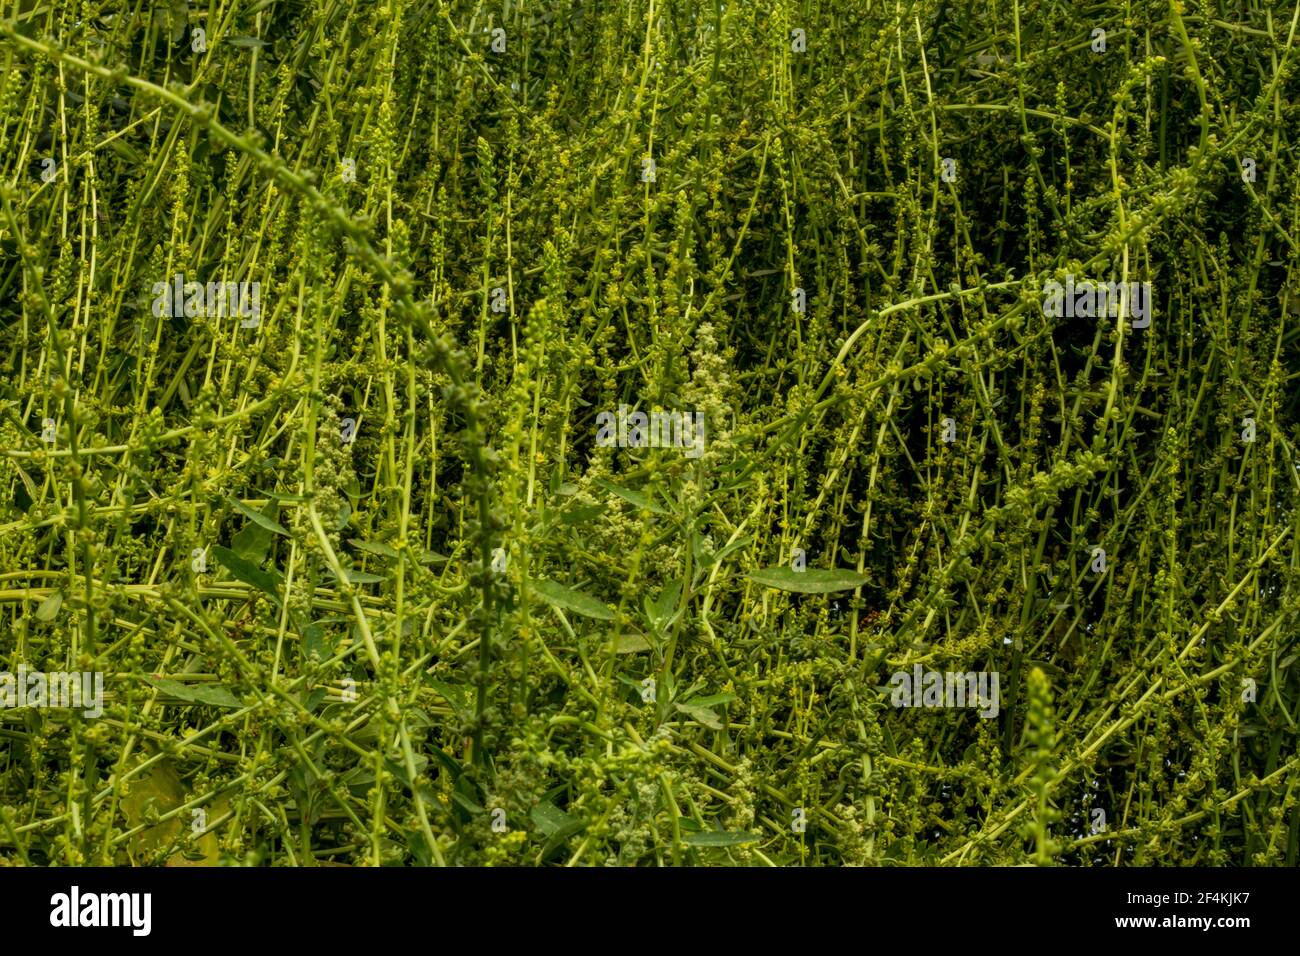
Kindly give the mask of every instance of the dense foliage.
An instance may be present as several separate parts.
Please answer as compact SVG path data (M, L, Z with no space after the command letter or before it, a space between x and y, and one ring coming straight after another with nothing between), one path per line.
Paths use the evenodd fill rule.
M564 2L210 0L209 4L9 0L0 31L0 670L102 671L104 710L0 708L0 861L14 864L854 864L1295 865L1300 837L1297 638L1300 621L1300 278L1296 7L1260 2ZM897 707L890 675L924 670L999 674L998 709ZM1149 283L1149 325L1122 315L1047 314L1044 285L1069 279ZM703 447L633 447L601 440L598 418L621 408L702 415ZM176 274L184 281L260 284L259 310L158 308Z

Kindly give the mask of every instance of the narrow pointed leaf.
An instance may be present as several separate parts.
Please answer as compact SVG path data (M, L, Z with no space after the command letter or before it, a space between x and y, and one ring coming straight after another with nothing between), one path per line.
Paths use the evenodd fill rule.
M763 569L749 573L747 577L759 584L784 591L807 594L828 593L852 589L867 583L867 577L853 571L837 569L831 570L810 569L800 572L783 566Z

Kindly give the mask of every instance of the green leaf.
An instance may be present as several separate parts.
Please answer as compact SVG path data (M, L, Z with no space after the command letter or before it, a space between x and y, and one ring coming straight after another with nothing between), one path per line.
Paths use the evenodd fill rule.
M189 685L172 679L145 677L145 681L169 696L191 703L221 707L240 708L245 705L225 686L216 684Z
M581 820L570 815L549 802L543 802L534 806L530 812L530 817L539 830L550 840L562 839L585 828L586 824Z
M667 585L656 600L651 602L647 596L645 600L647 615L656 630L661 630L669 625L675 616L675 612L681 596L682 586L681 581L673 581Z
M260 566L266 558L276 536L276 532L266 527L264 523L256 521L249 521L231 538L231 550L252 563ZM270 520L279 508L277 502L271 498L262 513L263 518ZM242 512L244 508L238 508Z
M300 697L304 707L309 713L315 712L326 697L328 692L327 688L321 687L313 689L303 697Z
M598 504L587 506L576 506L566 509L559 514L560 522L565 525L575 525L584 523L600 515L604 510L603 506Z
M882 733L883 752L893 757L898 757L898 748L889 729L887 724L882 722L880 725Z
M458 791L451 792L451 799L467 811L472 815L480 815L486 812L484 808L473 800L468 796Z
M386 580L386 576L347 568L343 568L344 574L348 583L357 584L362 584L379 583ZM334 577L333 572L329 571L330 576Z
M371 542L356 538L349 538L349 543L360 550L392 559L398 559L398 552L388 545L378 542Z
M537 580L530 582L534 591L548 603L556 607L588 617L603 620L614 620L616 616L614 611L595 598L549 580Z
M669 515L670 512L653 502L647 497L639 492L619 487L604 479L596 479L596 483L610 492L639 508L660 515Z
M719 563L729 555L734 552L746 547L753 543L753 538L745 537L732 542L726 545L708 558L708 564L714 564Z
M435 726L434 722L424 710L418 707L411 706L404 709L404 722L409 729L429 728Z
M227 43L238 48L262 48L268 46L268 42L260 38L249 36L236 36L226 40Z
M732 702L737 699L735 694L729 693L721 693L704 697L697 697L687 700L686 705L694 707L712 707L720 704Z
M697 565L704 567L713 563L710 553L706 549L703 535L696 531L692 531L689 539L693 557Z
M32 477L17 462L11 462L11 466L18 472L21 482L15 486L14 502L22 512L27 513L35 499L40 496L37 487Z
M538 804L529 815L542 831L546 832L538 820L538 808L542 808L542 813L549 822L547 827L563 819L563 823L551 831L542 850L541 857L543 861L561 847L570 836L586 830L586 823L565 813L551 804Z
M123 814L128 824L133 828L150 823L163 813L173 810L185 802L185 787L170 760L165 759L131 781L121 804ZM138 855L153 852L169 845L181 833L182 819L178 814L165 822L157 823L133 835L129 840L130 849Z
M852 589L866 583L867 577L852 571L840 569L827 570L809 569L799 573L788 567L783 566L763 569L748 573L747 577L759 584L785 591L807 594L827 593Z
M454 685L432 679L429 684L432 689L450 703L454 710L465 713L470 712L470 703L473 692L471 688L465 685Z
M460 764L435 745L429 745L433 756L440 763L447 768L454 778L459 781L464 771Z
M246 505L237 499L228 496L227 500L234 508L261 527L267 530L290 538L290 532L273 519Z
M275 535L251 522L247 522L243 528L231 537L231 550L255 565L260 565L266 558Z
M261 494L278 502L295 504L305 502L304 495L283 493L279 492L255 489Z
M235 579L261 590L278 601L279 600L278 585L282 578L279 572L268 572L224 547L214 545L211 550L214 558L228 570Z
M55 591L42 601L35 612L35 617L38 621L47 622L53 620L58 613L63 603L63 595L61 591Z
M723 725L717 714L713 711L703 707L688 704L676 703L675 708L708 728L715 730L721 730Z
M109 147L116 153L134 166L140 165L146 162L144 154L120 137L117 137L108 142Z
M422 753L414 753L412 762L415 772L415 779L413 780L404 759L385 758L385 764L389 772L408 789L412 787L424 777L430 759Z
M310 623L303 633L304 651L307 657L315 656L323 660L331 656L324 627L321 621Z
M652 650L651 646L643 635L634 632L618 634L615 643L615 653L620 654L634 653Z
M682 840L685 845L699 847L729 847L758 842L759 837L748 833L733 831L702 831L685 835Z

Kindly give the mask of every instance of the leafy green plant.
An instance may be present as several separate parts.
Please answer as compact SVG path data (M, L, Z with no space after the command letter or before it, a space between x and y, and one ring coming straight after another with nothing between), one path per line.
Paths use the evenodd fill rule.
M1296 33L1300 9L1242 4L722 3L234 2L157 4L10 2L0 21L0 671L103 671L105 710L0 707L0 861L11 864L520 865L1296 865L1300 840L1298 708L1300 312ZM890 675L925 671L1001 675L998 713L890 706ZM1069 280L1150 284L1150 320L1044 311L1043 286ZM599 415L620 409L703 416L703 446L597 441ZM155 303L174 275L195 283L259 283L257 315Z

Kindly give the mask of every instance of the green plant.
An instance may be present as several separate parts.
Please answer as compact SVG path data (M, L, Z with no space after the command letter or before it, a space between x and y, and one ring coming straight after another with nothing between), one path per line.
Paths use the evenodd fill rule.
M13 3L0 19L0 670L103 671L105 712L0 707L0 862L37 865L138 863L695 865L1296 864L1300 831L1296 757L1300 362L1295 8L1215 3L828 4L379 2ZM890 674L913 672L1000 674L997 717L967 709L890 706ZM1151 284L1151 320L1044 313L1043 286L1068 279ZM702 448L597 443L597 418L621 409L702 416ZM154 307L156 284L259 282L258 315Z

